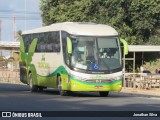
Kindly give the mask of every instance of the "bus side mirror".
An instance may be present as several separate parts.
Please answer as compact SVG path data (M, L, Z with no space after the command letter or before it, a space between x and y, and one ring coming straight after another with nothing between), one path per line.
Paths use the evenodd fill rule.
M68 36L67 39L67 48L68 54L72 54L72 43L70 38Z
M123 44L124 48L124 50L123 50L125 55L129 54L128 53L128 45L126 41L124 39L120 38L120 42Z

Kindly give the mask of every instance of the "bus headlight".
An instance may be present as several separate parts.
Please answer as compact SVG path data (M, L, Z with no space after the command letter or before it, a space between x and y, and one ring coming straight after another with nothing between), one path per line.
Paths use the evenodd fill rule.
M81 81L85 80L85 79L79 76L71 75L70 78L72 77L77 80L83 80Z

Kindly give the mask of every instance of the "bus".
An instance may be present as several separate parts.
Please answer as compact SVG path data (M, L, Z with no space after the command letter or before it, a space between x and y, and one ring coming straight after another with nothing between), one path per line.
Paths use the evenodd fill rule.
M22 36L20 40L20 81L30 86L30 91L35 92L41 90L45 88L57 88L61 96L67 95L72 92L99 92L99 96L108 96L110 91L120 91L122 88L122 81L123 77L122 66L122 58L120 42L121 41L116 30L110 26L101 24L82 22L65 22L61 23L56 23L51 25L22 32Z

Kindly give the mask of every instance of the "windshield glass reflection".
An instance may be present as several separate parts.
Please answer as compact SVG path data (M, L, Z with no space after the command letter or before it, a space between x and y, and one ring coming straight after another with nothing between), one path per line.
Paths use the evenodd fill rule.
M111 70L116 69L121 67L120 60L120 52L118 42L118 38L116 37L73 37L75 38L71 38L73 46L73 52L71 60L71 63L73 67L86 70L97 71Z

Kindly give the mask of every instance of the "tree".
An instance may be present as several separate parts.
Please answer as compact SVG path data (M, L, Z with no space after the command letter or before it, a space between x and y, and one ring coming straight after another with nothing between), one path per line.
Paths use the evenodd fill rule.
M151 36L156 34L157 29L159 29L160 27L160 18L159 20L160 14L160 6L158 0L125 0L127 1L121 0L106 0L106 8L108 12L108 16L106 17L108 18L107 22L111 23L118 31L120 33L121 37L126 39L130 44L144 44L148 43L149 39L152 41L150 38L151 38Z
M18 30L16 34L16 40L20 41L19 40L22 34L22 30Z
M160 26L160 7L159 0L41 0L40 7L40 8L42 12L42 17L44 25L48 25L57 22L64 22L68 21L77 22L93 22L97 23L108 24L114 27L119 33L121 37L126 39L129 43L130 44L153 44L157 43L160 44L159 39L160 41L160 38L155 37L159 35ZM152 41L153 39L154 43Z
M41 0L41 4L40 8L42 11L42 17L44 25L48 25L57 22L67 22L65 21L71 22L69 21L76 22L93 22L100 23L100 19L99 18L101 14L102 11L103 13L105 9L104 5L101 4L105 3L101 0L53 0Z

